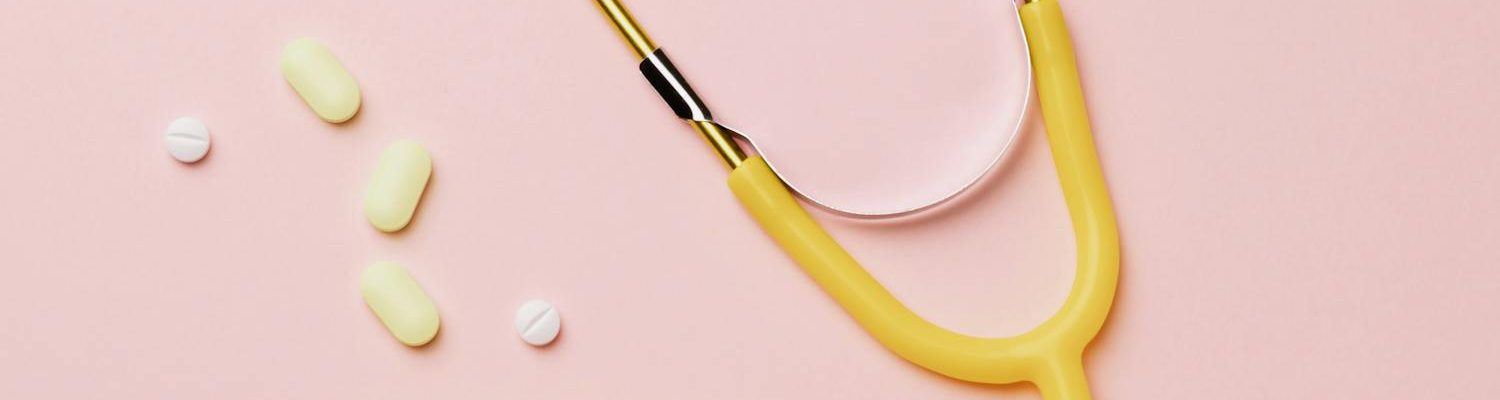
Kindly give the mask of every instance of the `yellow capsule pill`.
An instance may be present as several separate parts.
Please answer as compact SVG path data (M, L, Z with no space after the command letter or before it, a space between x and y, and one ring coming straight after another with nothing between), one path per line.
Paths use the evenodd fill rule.
M409 139L403 139L386 148L380 160L379 166L366 194L364 205L365 216L371 225L384 232L392 232L400 230L408 224L418 205L431 173L431 160L427 151L418 143Z
M363 270L360 280L360 290L364 301L391 333L401 342L409 346L421 346L431 341L437 334L440 323L437 309L431 300L403 267L391 262L379 262Z
M287 81L320 118L328 122L337 123L343 122L353 117L360 107L360 91L354 79L336 58L320 43L310 38L300 38L289 43L282 52L281 65L282 74Z

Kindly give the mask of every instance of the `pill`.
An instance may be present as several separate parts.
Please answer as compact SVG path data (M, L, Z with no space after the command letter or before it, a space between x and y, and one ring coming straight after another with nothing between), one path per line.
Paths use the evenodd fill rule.
M543 346L552 342L558 335L560 328L560 317L557 311L549 302L542 300L530 300L522 305L518 310L515 319L515 325L517 332L524 342L534 346Z
M438 313L434 304L404 268L392 262L379 262L368 267L362 272L360 280L360 291L365 302L384 325L400 342L409 346L421 346L432 340L437 333L440 325Z
M171 156L180 162L189 163L197 162L205 156L210 146L210 134L201 120L191 117L181 117L171 122L165 132L165 141L166 147Z
M365 197L364 210L368 222L377 229L386 232L398 231L408 224L422 196L431 173L431 160L427 151L418 143L408 138L394 143L385 149Z
M323 45L311 38L301 38L293 41L283 49L281 61L281 71L286 80L319 117L326 121L334 123L343 122L353 117L360 107L360 91L353 77Z

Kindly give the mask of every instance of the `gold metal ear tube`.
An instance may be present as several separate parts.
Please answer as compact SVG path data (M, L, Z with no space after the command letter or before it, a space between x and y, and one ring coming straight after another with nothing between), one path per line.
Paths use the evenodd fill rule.
M631 49L644 60L648 59L659 50L643 30L638 26L627 9L616 0L595 0L601 9L616 27ZM747 159L744 152L729 133L719 125L709 120L689 119L690 124L700 133L714 150L732 170L738 167ZM681 86L687 88L686 80L678 76Z

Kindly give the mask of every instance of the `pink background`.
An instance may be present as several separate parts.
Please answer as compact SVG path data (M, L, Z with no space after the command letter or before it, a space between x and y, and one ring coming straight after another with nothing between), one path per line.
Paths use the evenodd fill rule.
M632 57L589 1L481 1L391 5L352 1L198 2L25 1L0 4L1 225L0 398L1037 398L1028 385L986 386L952 381L904 362L868 338L759 231L724 187L725 170L639 79ZM1101 399L1490 398L1500 389L1496 317L1500 315L1500 186L1499 5L1491 1L1340 0L1299 2L1066 0L1103 165L1116 201L1124 249L1122 284L1110 322L1085 357L1095 394ZM806 132L810 144L874 131L887 151L920 142L936 155L961 153L993 115L922 104L998 78L980 65L1002 61L978 29L1011 21L1003 2L628 1L723 119L753 131ZM1043 320L1061 303L1072 276L1073 243L1037 112L999 169L957 202L914 218L874 223L816 214L898 297L939 324L974 335L1015 335ZM358 205L381 148L406 136L428 145L436 171L415 222L400 234L379 234L364 222ZM436 300L445 321L439 339L421 350L399 345L359 301L357 272L379 259L403 263ZM350 68L364 91L364 109L346 125L318 122L275 69L281 45L301 35L319 38ZM516 338L510 322L515 308L527 298L548 298L563 312L564 334L549 348L531 349ZM200 116L213 132L214 150L196 166L176 163L163 150L161 131L178 116ZM889 123L838 124L816 119L880 115ZM782 104L790 95L821 108L814 113ZM861 85L845 76L883 77Z

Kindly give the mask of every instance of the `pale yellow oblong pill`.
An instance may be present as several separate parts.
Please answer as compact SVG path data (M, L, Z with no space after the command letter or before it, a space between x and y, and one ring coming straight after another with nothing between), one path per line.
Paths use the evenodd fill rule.
M284 78L322 120L334 123L344 122L355 115L361 104L359 88L351 75L333 55L320 43L310 38L300 38L289 43L282 52L281 67Z
M379 262L363 270L360 280L360 291L365 302L392 334L401 342L409 346L421 346L431 341L438 333L440 322L436 306L405 269L393 262Z
M368 222L377 229L386 232L398 231L407 225L415 212L431 173L431 160L427 151L418 143L409 139L403 139L387 147L381 157L379 165L365 197L364 210Z

